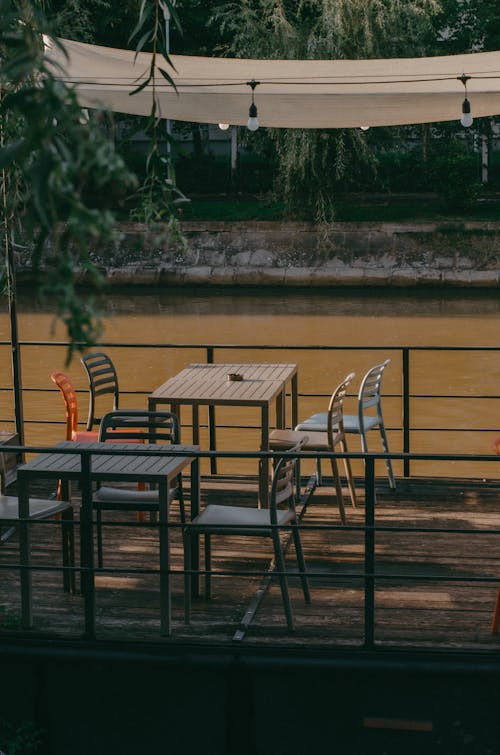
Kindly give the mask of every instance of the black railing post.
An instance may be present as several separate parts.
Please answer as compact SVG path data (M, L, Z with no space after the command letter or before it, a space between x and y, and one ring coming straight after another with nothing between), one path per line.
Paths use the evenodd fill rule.
M410 348L404 347L402 351L402 367L403 371L402 378L403 382L402 386L403 396L403 451L406 455L410 453ZM403 473L405 478L410 477L410 461L408 457L405 457L403 463Z
M216 431L215 408L214 406L209 405L208 412L209 447L212 451L216 449ZM208 364L214 364L214 348L210 345L207 349L207 354L206 358ZM210 470L213 475L217 474L217 460L215 456L210 459Z
M375 608L375 529L375 464L373 456L366 456L365 461L365 545L364 578L365 595L364 610L364 648L369 649L374 648L375 634L375 622L374 618Z
M81 579L82 591L84 599L85 623L85 638L91 640L95 638L95 585L94 562L93 531L92 521L93 517L91 473L91 453L83 449L80 456L81 462L81 495L82 501L80 525L81 553L82 574Z

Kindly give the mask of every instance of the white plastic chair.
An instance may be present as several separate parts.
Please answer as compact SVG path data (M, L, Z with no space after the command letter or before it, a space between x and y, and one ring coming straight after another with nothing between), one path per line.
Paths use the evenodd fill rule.
M294 477L297 465L294 456L302 447L302 441L277 459L270 487L270 499L269 508L248 507L236 505L209 505L185 527L185 621L189 624L191 615L191 575L187 573L191 566L191 538L204 533L205 557L205 597L210 599L211 589L211 535L219 535L261 537L271 538L273 542L275 563L277 571L288 628L291 632L295 626L285 571L285 562L280 539L279 527L291 527L301 582L306 603L310 603L310 595L299 531L294 499Z
M361 447L363 452L368 452L367 433L371 430L378 428L381 436L382 447L385 453L389 453L388 441L382 413L381 398L381 384L384 371L391 360L387 359L382 363L374 366L363 376L358 395L358 413L354 415L343 415L344 430L346 434L359 434L361 439ZM295 429L308 432L327 432L328 412L315 414L297 425ZM391 461L388 457L386 464L390 488L395 489L396 485Z
M349 385L356 373L349 373L335 389L331 397L326 415L326 431L284 430L278 429L271 432L269 438L269 447L275 451L284 450L304 440L301 450L323 452L328 451L335 452L338 448L343 454L348 452L344 428L343 403ZM336 457L330 458L337 503L342 524L346 524L346 519L341 482ZM344 459L344 468L352 505L356 507L356 494L349 457Z

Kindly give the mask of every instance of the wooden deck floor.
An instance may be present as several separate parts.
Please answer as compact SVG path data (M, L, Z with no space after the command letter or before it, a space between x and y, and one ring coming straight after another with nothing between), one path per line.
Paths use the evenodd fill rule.
M145 573L158 567L158 533L152 526L137 526L133 514L125 525L105 529L105 572L96 575L96 635L100 639L227 644L362 648L364 640L364 507L361 489L358 509L347 508L348 528L339 527L338 513L329 487L320 487L313 493L304 515L302 538L312 589L312 604L305 605L297 577L289 579L297 629L293 633L287 632L279 589L275 582L265 591L249 627L241 624L265 583L262 576L214 576L212 601L194 600L190 627L183 624L182 544L179 529L172 532L172 563L179 574L173 577L173 637L160 638L158 574ZM375 643L385 646L466 649L499 652L500 636L489 632L498 584L474 581L492 577L500 583L500 492L498 485L461 481L416 479L398 482L397 492L391 492L383 479L377 487L376 527L387 528L376 532ZM84 630L83 597L64 593L60 572L36 571L33 576L35 636L80 638ZM213 565L215 570L266 572L270 559L269 543L263 539L213 538ZM14 568L0 571L0 635L22 632L19 626L20 603L18 570ZM202 502L234 500L236 485L241 503L253 503L256 495L256 481L241 482L228 478L211 478L202 480ZM60 564L59 537L52 525L36 524L33 535L33 558L38 567ZM15 534L0 549L0 564L4 567L18 563L18 540ZM292 576L295 566L293 546L286 557ZM458 532L420 532L418 528L451 529ZM403 533L388 529L396 526L407 528ZM177 506L172 505L172 518L176 522ZM121 513L114 518L126 521Z

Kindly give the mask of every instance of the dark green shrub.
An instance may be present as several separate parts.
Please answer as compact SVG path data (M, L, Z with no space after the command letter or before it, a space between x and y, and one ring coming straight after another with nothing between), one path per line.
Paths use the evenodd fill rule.
M432 168L433 188L443 203L444 209L458 211L470 211L475 207L481 192L482 188L478 175L478 169L477 156L460 141L454 139L446 145L442 144L432 161Z

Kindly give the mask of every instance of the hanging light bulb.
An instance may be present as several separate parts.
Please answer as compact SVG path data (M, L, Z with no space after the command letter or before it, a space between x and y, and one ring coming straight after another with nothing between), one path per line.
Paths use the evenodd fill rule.
M365 125L360 126L360 128L362 131L366 131L369 130L370 127Z
M229 129L230 125L229 123L219 123L218 125L219 129L225 131Z
M471 108L469 100L465 98L462 105L462 114L460 122L463 127L470 127L473 122L473 118L471 114Z
M457 79L463 83L465 91L465 98L462 105L462 115L460 121L462 126L467 128L471 126L473 122L473 118L471 112L471 106L469 101L467 97L467 82L471 77L463 74Z
M249 117L247 123L247 128L251 131L256 131L259 127L258 111L254 101L254 91L256 86L260 83L252 79L251 81L246 83L252 88L252 101L249 110Z

